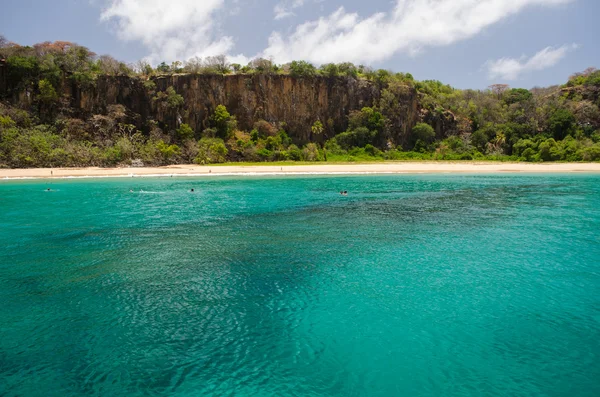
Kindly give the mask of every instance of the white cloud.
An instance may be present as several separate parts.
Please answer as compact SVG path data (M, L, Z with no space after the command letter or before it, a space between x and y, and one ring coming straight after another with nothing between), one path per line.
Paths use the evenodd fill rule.
M108 0L108 4L101 16L102 21L115 21L117 33L121 39L128 40L141 41L151 52L148 58L155 63L161 61L185 60L195 56L203 56L225 54L231 50L234 44L233 38L226 36L217 37L214 21L215 13L225 5L223 0Z
M273 19L278 20L283 19L295 15L292 10L300 7L304 5L304 0L300 0L286 1L285 0L275 5L274 10L275 18Z
M269 44L261 56L272 57L279 62L301 59L317 63L349 61L354 62L376 62L389 58L397 53L415 54L427 47L448 45L474 36L487 27L521 11L530 6L548 6L567 3L573 0L398 0L390 12L373 14L363 19L356 13L349 13L342 7L330 15L298 25L294 31L285 38L280 32L273 32L269 38Z
M516 80L524 73L543 70L554 66L567 55L568 52L579 47L575 44L570 45L564 45L558 48L548 47L543 49L530 58L523 56L519 59L511 58L503 58L493 61L488 61L485 66L488 71L488 75L491 80L500 78L506 80Z
M348 61L360 63L369 63L381 61L399 53L404 53L413 56L430 47L447 45L475 36L487 27L521 11L530 6L548 6L567 3L575 0L395 0L393 8L387 12L379 12L363 18L356 13L348 12L342 7L331 14L295 26L288 33L272 32L268 39L267 47L255 55L272 59L281 64L298 58L319 64L323 63ZM230 54L234 46L234 38L222 33L217 21L227 13L226 1L234 8L239 4L238 0L104 0L107 5L101 16L101 20L112 22L119 37L124 40L141 41L149 51L149 60L154 63L163 61L185 60L195 56ZM292 14L294 10L306 4L308 0L279 0L274 10L276 19L284 18ZM229 57L241 61L248 60L247 53Z

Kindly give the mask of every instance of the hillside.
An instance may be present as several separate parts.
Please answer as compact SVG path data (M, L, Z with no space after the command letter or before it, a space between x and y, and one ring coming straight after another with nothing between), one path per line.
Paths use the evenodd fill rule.
M98 57L86 48L67 42L48 42L29 47L4 42L0 50L0 167L151 165L237 161L412 159L484 159L538 161L600 161L600 72L592 68L574 75L564 86L526 90L496 84L488 90L458 90L437 81L415 81L411 75L346 64L314 66L302 61L280 66L259 58L246 66L228 64L224 57L190 60L186 63L162 64L155 68L143 63L130 67L107 56Z

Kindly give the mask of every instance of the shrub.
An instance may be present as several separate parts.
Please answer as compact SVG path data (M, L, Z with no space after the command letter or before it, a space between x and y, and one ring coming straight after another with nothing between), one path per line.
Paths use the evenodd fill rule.
M202 138L198 143L198 154L194 161L195 163L200 164L222 163L226 161L226 157L228 152L223 140L218 138Z
M184 99L181 95L177 94L177 93L173 87L169 87L163 92L158 92L152 100L165 104L168 108L175 109L180 107L184 105Z
M595 145L587 147L584 148L579 151L579 154L584 161L600 161L600 144L595 144Z
M152 80L147 80L143 82L143 84L144 88L148 91L155 91L156 89L156 83Z
M310 143L306 145L302 151L304 160L309 161L318 161L322 159L321 154L318 147L315 143Z
M278 132L276 127L272 124L267 121L261 119L254 123L254 127L253 131L257 131L259 139L260 138L265 138L269 136L275 136Z
M371 144L367 144L364 148L365 153L366 153L371 156L376 157L382 157L383 155L382 151L376 148L372 145Z
M321 74L322 75L328 77L335 77L339 76L340 72L338 65L337 65L333 63L329 63L321 66L319 70Z
M175 161L176 158L181 152L180 148L176 145L172 144L170 145L166 143L162 140L157 142L156 146L162 157L164 163L169 163Z
M543 161L552 161L559 160L561 156L557 156L557 146L556 141L552 138L548 139L548 140L541 142L538 148L539 150L538 154L538 158Z
M263 161L267 161L270 159L272 152L266 148L262 148L257 150L256 153L262 162Z
M7 128L5 129L11 128L16 126L16 124L14 120L9 116L6 116L0 115L0 129L2 129Z
M345 152L339 144L337 140L334 138L325 142L324 149L330 154L341 154L345 153Z
M521 156L525 157L525 151L529 150L528 154L534 153L537 148L537 143L529 139L520 139L513 147L513 154L517 156Z
M296 161L298 161L302 160L303 154L302 150L301 150L295 145L290 145L288 148L287 152L289 159Z
M189 125L184 123L176 130L177 136L180 140L184 141L190 139L194 138L194 131Z
M348 150L354 147L363 147L368 144L372 143L376 135L376 131L371 131L365 127L360 127L352 131L348 131L337 135L335 139L338 145L345 150Z

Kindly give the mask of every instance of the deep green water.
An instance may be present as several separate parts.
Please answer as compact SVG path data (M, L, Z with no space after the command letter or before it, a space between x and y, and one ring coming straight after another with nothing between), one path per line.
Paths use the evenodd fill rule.
M180 179L171 178L34 182L0 182L0 396L224 396L600 396L600 175L413 175L403 176L301 177Z

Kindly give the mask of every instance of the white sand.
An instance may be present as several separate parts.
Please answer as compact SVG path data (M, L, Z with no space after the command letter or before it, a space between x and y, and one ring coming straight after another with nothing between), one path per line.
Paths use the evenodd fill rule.
M94 177L121 177L204 175L304 174L351 174L374 173L378 174L393 173L497 173L501 172L514 173L561 173L584 172L600 173L600 163L513 163L491 162L441 162L391 162L356 164L335 164L319 163L307 165L269 165L269 164L254 166L235 165L221 166L176 165L160 167L124 168L100 168L96 167L76 168L61 168L13 169L0 169L0 179L39 178Z

